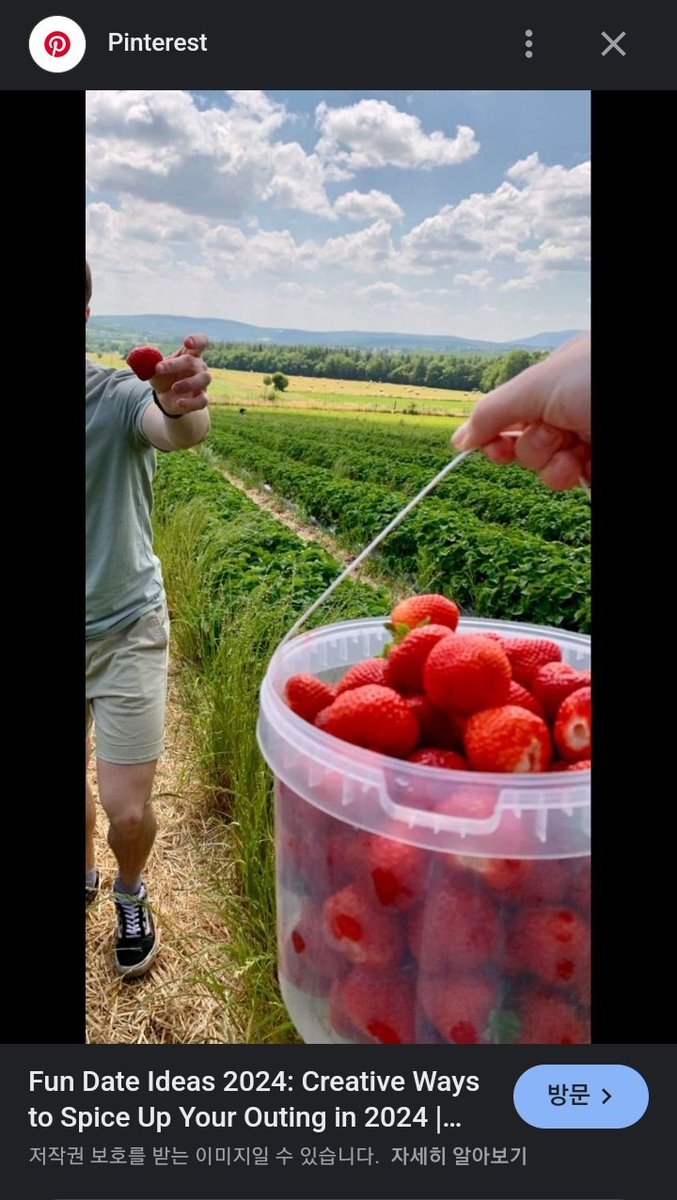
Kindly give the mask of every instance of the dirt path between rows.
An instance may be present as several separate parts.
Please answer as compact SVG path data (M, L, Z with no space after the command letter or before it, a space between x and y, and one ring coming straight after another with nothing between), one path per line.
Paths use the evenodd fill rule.
M213 814L197 780L175 673L170 673L166 745L156 776L153 801L158 821L158 834L144 875L161 937L161 950L149 973L137 981L121 982L113 967L115 917L111 894L116 862L106 842L107 822L99 807L97 827L97 862L102 874L102 893L87 914L87 1042L99 1044L118 1043L135 1044L229 1042L238 1041L227 1017L227 997L231 988L227 950L227 930L219 913L219 893L226 885L228 855L222 820ZM96 794L93 752L89 779Z
M305 541L317 543L343 565L347 566L356 556L338 545L335 539L320 527L305 520L292 509L290 504L273 491L269 492L244 481L227 469L214 457L209 460L211 465L224 476L231 485L235 487L265 511L269 513ZM398 601L411 593L411 587L376 576L364 567L359 567L352 578L374 586L386 586Z

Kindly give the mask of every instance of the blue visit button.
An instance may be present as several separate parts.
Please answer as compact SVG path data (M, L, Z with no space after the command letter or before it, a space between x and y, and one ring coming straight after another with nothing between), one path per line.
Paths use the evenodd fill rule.
M515 1086L513 1096L515 1108L523 1120L534 1127L553 1129L592 1128L625 1128L639 1121L646 1111L649 1101L649 1089L643 1077L631 1067L615 1064L610 1065L542 1064L529 1069L520 1076Z

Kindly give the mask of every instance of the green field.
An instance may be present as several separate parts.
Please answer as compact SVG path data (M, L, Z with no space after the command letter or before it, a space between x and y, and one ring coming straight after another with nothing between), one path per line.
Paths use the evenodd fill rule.
M394 584L404 582L413 590L442 591L475 615L564 627L585 632L589 629L590 505L582 489L556 494L520 466L498 467L478 454L467 460L388 537L373 560L378 570ZM341 414L249 411L243 416L231 409L214 409L212 429L208 444L214 459L243 480L266 486L328 532L351 554L361 551L440 470L453 455L445 422L392 416L378 420Z
M263 384L263 373L216 369L212 370L213 381L209 391L211 404L256 407L277 411L284 410L311 409L317 411L356 411L413 416L435 415L439 417L462 418L470 412L479 395L467 392L404 385L290 376L288 388L280 399L273 401L265 399L268 389ZM125 367L124 360L114 352L89 355L92 359L108 366Z

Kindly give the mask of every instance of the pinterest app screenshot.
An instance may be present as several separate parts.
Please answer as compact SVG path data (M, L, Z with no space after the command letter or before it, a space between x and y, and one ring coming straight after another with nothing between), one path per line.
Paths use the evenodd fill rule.
M1 1154L7 1195L46 1200L659 1200L675 1191L670 1152L674 1039L673 677L670 316L674 262L675 12L657 3L317 8L144 4L40 6L30 0L5 12L3 62L7 599L6 746Z

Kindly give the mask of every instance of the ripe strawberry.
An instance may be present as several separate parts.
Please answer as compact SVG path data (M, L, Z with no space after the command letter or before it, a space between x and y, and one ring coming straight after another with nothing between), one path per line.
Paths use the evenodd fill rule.
M128 355L126 360L129 367L141 381L148 381L155 375L157 365L164 357L163 352L152 346L135 347Z
M501 647L486 638L470 634L459 634L441 640L431 651L424 667L424 687L426 695L436 707L454 716L467 716L484 708L500 706L506 702L511 678L510 663Z
M449 855L447 865L454 871L461 870L465 872L472 873L493 891L509 893L520 893L533 867L532 861L525 859L502 859L479 856Z
M376 898L381 905L394 911L406 911L422 898L424 883L431 857L422 849L390 838L377 835L368 835L364 845L363 860L369 882Z
M398 603L392 611L391 616L391 621L394 626L405 625L411 629L423 623L424 621L445 626L454 631L458 625L460 614L458 606L452 601L439 594L423 594L408 598Z
M455 794L458 785L455 780L440 778L438 772L461 771L465 773L469 771L467 760L459 752L436 747L428 747L424 746L409 757L409 762L415 765L436 769L436 775L427 770L415 780L413 791L409 799L404 798L404 802L429 811L443 811L444 805L450 802Z
M342 992L343 977L333 980L328 1000L327 1015L330 1026L342 1038L354 1043L368 1043L368 1036L358 1031L349 1018L344 1008Z
M330 705L336 697L336 686L325 683L309 673L302 673L291 676L285 684L284 697L287 704L295 713L312 724L320 711Z
M433 806L433 810L444 816L468 820L478 820L487 821L493 814L498 802L499 790L489 787L478 788L477 786L467 787L460 786L454 788L450 795L436 802Z
M391 645L388 652L385 675L386 685L400 691L408 691L421 692L423 687L423 670L429 654L432 649L441 639L452 636L449 627L441 624L429 624L411 630L402 640Z
M314 860L322 862L322 868L326 873L329 884L329 891L334 892L355 879L360 872L364 873L364 861L367 847L372 835L336 821L336 826L322 844L316 842L313 854Z
M564 769L568 771L581 770L591 770L591 759L584 759L576 762L565 765Z
M340 989L343 1011L356 1028L369 1036L372 1042L387 1044L410 1044L415 1042L415 995L413 982L402 976L401 972L378 971L367 967L357 967L350 972L341 983Z
M563 860L545 859L543 860L530 860L530 870L524 879L519 898L532 907L557 904L562 902L570 883L572 862L577 860L567 859Z
M366 886L362 884L351 884L328 898L323 907L323 919L324 933L330 947L338 951L354 964L369 966L394 966L401 957L403 946L399 923L392 917L376 906Z
M537 989L526 994L521 1001L519 1012L522 1028L518 1044L586 1044L590 1042L590 1032L586 1022L560 995L550 993L544 989Z
M502 813L500 828L503 857L499 858L460 854L448 854L442 860L452 873L464 872L467 887L470 879L479 880L494 892L498 892L510 903L520 903L532 906L547 904L551 906L563 900L571 883L573 859L556 860L552 859L540 860L527 857L533 850L533 832L526 813L519 817L513 812Z
M337 695L341 695L346 691L371 684L381 686L391 686L386 681L386 660L382 658L373 658L359 662L348 669L338 685Z
M544 720L546 719L546 714L541 703L534 694L512 679L507 701L507 704L517 706L527 710Z
M325 940L320 913L307 902L303 907L298 920L280 948L280 968L296 986L314 995L328 995L330 988L330 981L345 970L345 958L330 947Z
M580 688L591 684L591 673L587 671L580 671L565 662L549 662L538 668L533 678L532 685L532 691L534 695L541 703L545 710L545 714L549 719L553 718L564 699L572 692Z
M420 730L420 740L423 745L443 748L462 747L462 735L457 727L458 722L434 707L424 693L415 693L404 697L405 701L416 719Z
M442 977L424 977L421 982L420 995L422 1006L426 1014L447 1042L458 1044L477 1044L483 1041L483 1034L489 1022L491 1012L496 1002L496 987L480 975L467 975L450 981Z
M465 738L465 747L470 765L474 770L490 772L544 772L548 770L552 756L552 745L548 728L545 722L533 713L516 706L506 705L499 708L491 708L477 713L468 720Z
M449 883L438 887L430 892L423 907L414 910L409 920L408 932L411 949L423 970L433 972L444 971L451 967L471 970L481 966L494 957L501 941L501 927L497 911L492 900L483 890L459 884L453 885Z
M398 757L404 757L412 751L419 741L419 730L416 720L404 700L392 689L375 685L366 685L343 693L326 709L322 711L316 722L317 727L336 737L371 750Z
M449 770L469 770L468 761L458 752L451 750L434 747L426 747L418 750L408 757L408 761L420 765Z
M561 648L553 641L520 637L521 638L502 638L502 646L510 661L513 680L530 690L533 677L540 666L552 661L561 661L562 655Z
M590 955L590 932L588 926L577 913L565 908L526 908L519 913L508 941L508 955L515 965L519 964L547 984L563 987L573 987L584 977L589 967Z
M582 687L570 694L561 704L556 715L553 732L555 741L561 757L571 762L591 759L591 726L592 722L591 687Z

